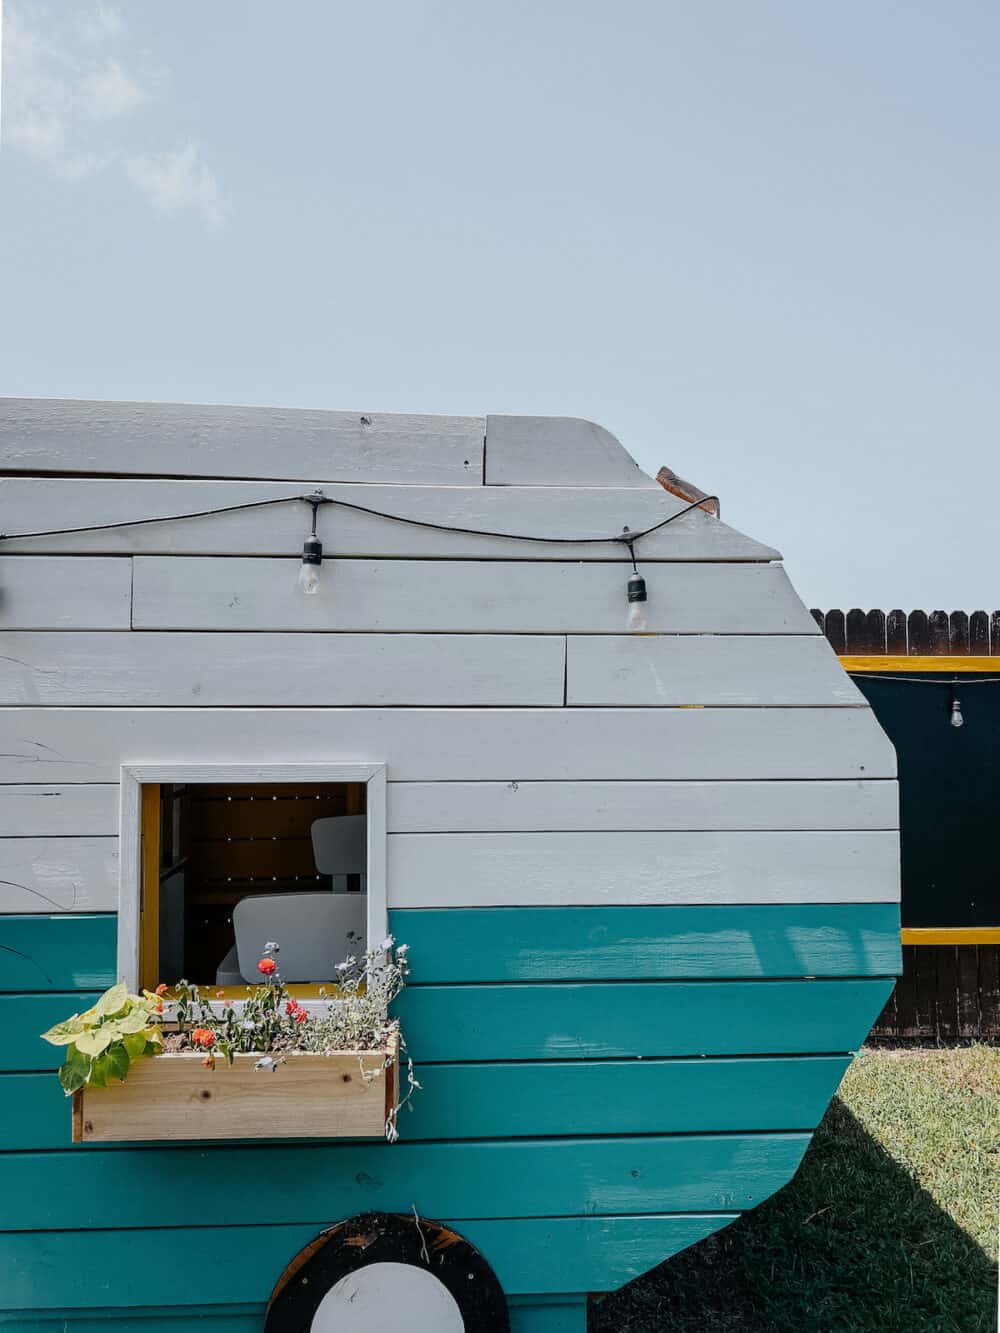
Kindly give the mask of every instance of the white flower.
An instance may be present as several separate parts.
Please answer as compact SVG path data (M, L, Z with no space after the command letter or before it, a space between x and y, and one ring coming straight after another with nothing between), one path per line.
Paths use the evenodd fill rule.
M257 1029L257 1024L248 1020L243 1020L240 1025L242 1030L247 1031L253 1031Z
M382 952L391 950L395 942L393 937L390 933L383 941L379 947Z
M264 946L264 953L275 953L280 951L280 946L274 942L267 942Z

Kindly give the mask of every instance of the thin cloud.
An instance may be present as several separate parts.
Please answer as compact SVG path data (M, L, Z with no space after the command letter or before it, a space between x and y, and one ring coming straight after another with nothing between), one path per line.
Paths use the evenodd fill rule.
M72 184L100 177L122 180L139 192L156 212L164 216L191 216L217 227L226 219L221 190L197 143L138 152L128 142L141 112L151 104L162 81L130 60L125 41L125 25L118 8L100 1L81 14L75 24L26 22L8 4L4 36L3 147L20 154L54 176Z
M193 143L179 150L157 154L135 155L125 160L126 173L134 185L143 193L158 212L170 216L191 213L201 216L213 225L221 225L226 216L220 191L213 175L201 157L199 148Z

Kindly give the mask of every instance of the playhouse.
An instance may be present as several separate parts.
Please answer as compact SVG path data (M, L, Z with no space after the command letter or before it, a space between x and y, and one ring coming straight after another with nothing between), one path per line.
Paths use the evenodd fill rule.
M770 548L722 523L716 501L666 473L648 478L607 430L573 418L411 416L171 405L4 399L0 404L0 1092L0 1324L30 1333L172 1333L196 1324L208 1333L502 1330L583 1333L587 1293L615 1288L752 1209L791 1178L851 1058L885 1003L900 963L895 753ZM398 1008L422 1089L399 1115L399 1142L332 1136L308 1105L277 1104L270 1132L208 1133L204 1106L142 1119L126 1141L74 1123L40 1032L121 978L133 987L184 974L238 1004L263 938L282 939L291 979L306 1007L347 948L391 935L409 945L412 975Z

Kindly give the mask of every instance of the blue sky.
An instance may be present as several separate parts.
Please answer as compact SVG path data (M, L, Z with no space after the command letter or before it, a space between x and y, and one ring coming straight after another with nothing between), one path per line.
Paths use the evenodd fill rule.
M663 463L721 497L725 519L784 550L791 574L810 605L992 608L998 604L996 495L1000 492L997 371L1000 7L985 3L617 0L486 3L176 0L169 4L6 0L0 158L0 394L273 404L370 410L550 413L591 417L615 432L648 471Z

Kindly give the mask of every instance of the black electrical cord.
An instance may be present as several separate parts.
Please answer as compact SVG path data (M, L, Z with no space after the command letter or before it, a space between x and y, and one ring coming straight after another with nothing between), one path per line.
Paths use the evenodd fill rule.
M631 548L634 542L664 527L711 500L719 501L717 496L707 496L695 501L668 517L642 530L634 531L626 527L621 534L608 537L564 537L501 532L456 526L387 512L316 492L312 494L276 497L184 513L28 532L0 533L0 541L5 541L103 531L211 516L293 502L302 502L314 505L314 511L322 505L332 505L400 523L459 534L522 541L569 544L597 544L624 543Z

